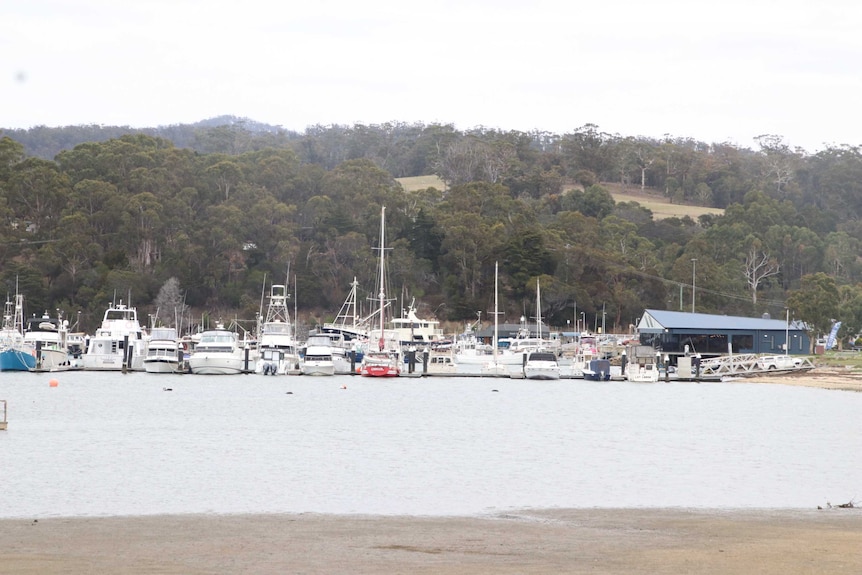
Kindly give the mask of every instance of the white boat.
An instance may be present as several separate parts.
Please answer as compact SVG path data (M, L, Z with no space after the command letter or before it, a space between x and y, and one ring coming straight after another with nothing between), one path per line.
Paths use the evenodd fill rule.
M363 342L356 340L349 342L345 341L343 333L334 332L320 332L311 334L309 337L322 335L328 337L333 361L335 375L351 375L356 373L356 369L361 361L363 346Z
M457 365L454 361L454 355L450 352L445 352L430 350L427 356L427 365L424 366L425 373L432 375L453 375L458 373ZM420 362L424 354L416 360Z
M369 334L369 340L376 343L376 348L374 343L369 344L369 348L365 351L359 370L360 375L370 377L392 377L399 376L402 368L401 352L397 334L393 333L387 333L385 329L385 287L386 281L384 252L385 254L385 207L382 207L381 214L379 270L379 290L378 294L379 304L379 331L372 330Z
M147 353L143 361L144 369L147 373L180 373L185 371L185 365L184 350L178 338L177 329L170 327L157 327L151 329L150 337L147 348Z
M243 373L247 371L250 364L249 351L243 347L237 333L226 329L220 325L214 330L204 331L189 358L189 369L193 374L212 375L226 375Z
M330 376L335 374L335 365L333 359L333 350L328 334L320 334L318 335L311 335L306 342L305 350L300 362L300 371L303 375L324 376Z
M536 350L530 351L526 354L524 361L523 368L524 377L528 379L549 380L556 380L560 378L560 367L558 362L557 355L554 351L547 350L540 344ZM542 330L541 305L540 285L537 279L537 298L536 321L537 332L541 338Z
M658 358L656 354L656 350L650 346L633 345L628 347L626 355L625 377L628 381L635 382L655 383L659 381L660 377L658 362Z
M555 380L560 379L560 367L555 353L544 351L535 351L527 353L523 368L525 379L548 380Z
M106 310L101 325L89 339L85 352L81 358L81 364L84 370L105 370L120 371L125 369L142 371L146 347L141 326L138 320L136 308L128 307L121 303L113 305Z
M286 285L274 284L271 287L266 316L259 316L261 320L258 332L258 353L255 368L255 373L267 375L284 375L299 368L299 352L287 305Z
M443 331L439 326L440 322L435 319L422 319L417 316L414 299L408 307L405 314L398 318L393 318L390 323L401 347L415 346L422 348L436 345L444 341L445 337Z
M36 362L33 371L55 371L66 370L73 366L73 360L67 339L68 335L68 322L60 318L50 318L47 312L40 317L32 317L28 319L24 334L24 345L34 351Z

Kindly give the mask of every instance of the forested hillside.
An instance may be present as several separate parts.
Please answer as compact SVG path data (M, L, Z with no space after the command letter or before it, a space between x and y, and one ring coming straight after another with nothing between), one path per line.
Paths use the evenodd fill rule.
M23 292L29 314L58 309L81 320L81 329L93 331L108 301L121 298L171 324L164 287L170 279L193 314L227 319L255 317L265 282L284 283L289 269L300 316L310 324L333 319L355 275L362 290L374 287L380 206L386 205L391 281L401 306L415 297L420 311L457 325L493 311L494 261L500 261L501 295L509 322L532 314L536 279L541 278L544 318L562 328L583 312L587 325L626 331L646 308L691 309L693 282L697 287L695 311L785 317L785 309L826 331L832 318L841 318L848 333L858 331L862 318L859 214L862 210L862 158L857 147L833 147L814 154L788 149L777 136L763 136L757 150L671 138L655 140L606 134L591 124L564 135L474 129L463 133L448 125L317 126L298 134L232 117L215 123L144 130L94 127L41 128L0 132L0 261L6 293ZM676 203L725 209L725 215L654 219L650 211L634 202L615 202L602 182L657 193ZM439 175L446 187L405 191L394 178Z

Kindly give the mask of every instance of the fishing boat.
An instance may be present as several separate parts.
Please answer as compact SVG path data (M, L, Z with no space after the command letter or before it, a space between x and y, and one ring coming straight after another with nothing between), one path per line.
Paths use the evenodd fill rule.
M14 302L7 299L4 311L3 324L0 330L0 371L27 371L36 367L35 348L25 346L24 341L23 312L23 298L22 294L16 294Z
M524 377L528 379L549 380L556 380L560 378L560 368L556 353L544 349L541 342L537 349L527 352L523 366ZM537 295L536 324L537 332L541 338L542 330L541 305L541 296L539 283L537 279Z
M356 343L365 343L368 339L368 328L375 313L361 318L357 303L357 296L358 282L354 276L349 293L334 320L323 324L321 331L325 333L340 334L346 346ZM361 356L356 358L356 361L361 361Z
M193 374L212 375L225 375L245 373L249 370L250 361L249 356L249 350L243 346L236 332L225 329L222 324L218 324L216 329L204 331L189 358L189 369Z
M58 371L70 369L73 365L73 357L69 347L68 336L68 321L60 317L51 318L47 312L40 317L33 316L27 320L24 333L24 346L33 350L36 363L32 371Z
M143 359L146 353L146 348L142 329L138 320L136 308L127 306L121 303L113 304L105 311L102 323L93 336L89 340L85 353L81 356L81 364L84 370L104 370L121 371L126 369L143 371Z
M156 327L151 329L146 355L143 361L144 370L148 373L180 373L185 371L185 365L184 350L178 336L176 328L170 327Z
M373 344L365 351L359 370L360 375L371 377L392 377L399 376L402 368L400 346L397 335L393 333L386 334L385 325L385 310L386 306L385 291L386 278L385 269L385 205L381 211L380 241L379 248L379 290L378 294L379 314L379 329L369 331L369 341L376 341L376 348Z
M298 345L296 340L287 305L287 295L286 285L280 284L272 284L270 292L266 316L260 315L260 326L258 330L258 354L254 372L266 375L283 375L298 369L299 359Z
M300 371L302 375L323 376L330 376L335 374L335 365L333 359L333 350L329 336L325 334L310 335L306 342L305 349L300 362Z

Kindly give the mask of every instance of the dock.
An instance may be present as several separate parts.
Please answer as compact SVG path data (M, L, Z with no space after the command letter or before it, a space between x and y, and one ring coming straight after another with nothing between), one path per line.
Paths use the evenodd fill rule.
M7 430L7 404L6 400L0 400L0 430Z

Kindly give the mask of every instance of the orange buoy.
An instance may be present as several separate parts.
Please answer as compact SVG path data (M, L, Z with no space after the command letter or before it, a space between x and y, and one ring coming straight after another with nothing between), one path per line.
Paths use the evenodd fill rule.
M50 387L56 387L59 385L59 381L56 379L50 379L49 382Z

